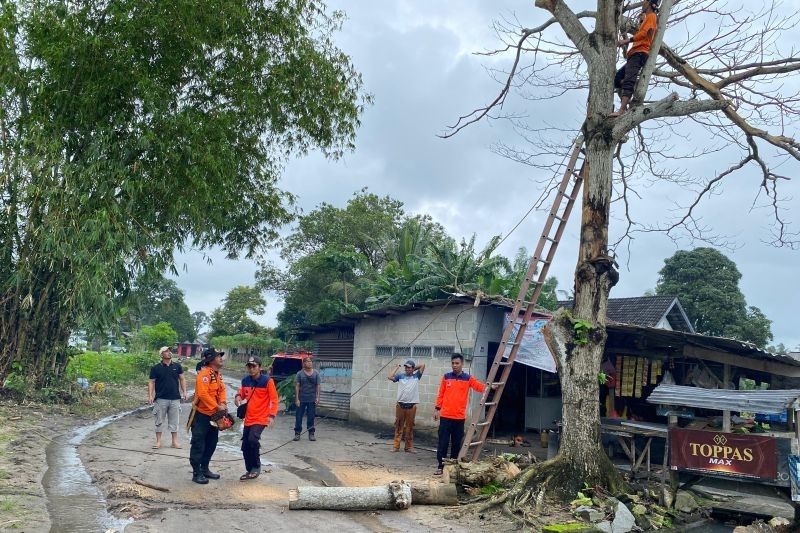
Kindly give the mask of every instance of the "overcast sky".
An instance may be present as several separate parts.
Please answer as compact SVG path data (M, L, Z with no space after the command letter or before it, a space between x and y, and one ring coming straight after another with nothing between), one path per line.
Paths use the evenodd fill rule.
M494 235L507 233L541 193L538 183L550 174L502 158L490 150L495 143L520 144L520 139L506 122L482 122L445 141L436 136L458 116L493 99L499 88L486 72L486 66L508 67L508 55L491 61L472 53L498 45L490 23L501 15L518 17L524 26L532 26L544 18L531 1L425 0L330 0L330 7L347 11L348 19L337 41L363 74L366 89L374 95L375 102L365 113L355 152L334 163L315 154L288 164L281 186L299 197L299 206L307 212L323 201L342 207L353 193L363 188L404 201L408 213L428 213L457 238L476 233L481 244ZM702 208L703 220L718 232L735 237L736 250L722 250L736 262L742 274L741 287L749 304L760 307L773 322L774 340L795 348L800 343L797 268L800 252L762 244L769 236L769 212L763 209L751 209L760 180L754 167L731 178ZM230 262L212 251L210 266L198 252L179 256L179 282L191 311L212 312L234 285L252 285L255 265L247 261ZM654 287L663 261L678 249L694 247L689 241L675 243L662 235L637 236L628 249L619 249L621 278L611 297L637 296ZM516 97L508 107L527 114L529 123L577 130L585 110L575 98L534 105ZM642 197L632 209L645 221L665 220L682 191L656 183L639 191ZM577 249L577 228L574 216L551 269L562 289L571 289ZM545 219L543 212L533 212L502 246L499 252L511 257L521 245L533 249ZM691 162L691 172L710 174L735 162L721 153ZM282 302L268 293L267 313L261 319L263 324L273 326ZM795 181L783 185L785 197L800 197L800 185ZM783 174L798 173L796 161L780 168ZM618 233L623 226L618 215L612 224L611 233ZM689 142L701 144L710 140L696 137ZM576 2L582 9L590 3Z

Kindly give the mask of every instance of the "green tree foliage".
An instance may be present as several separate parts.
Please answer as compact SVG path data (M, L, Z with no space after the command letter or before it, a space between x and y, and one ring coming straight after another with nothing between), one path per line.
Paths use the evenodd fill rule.
M174 270L174 250L185 245L201 248L218 245L232 257L254 254L276 238L275 227L289 221L291 197L276 187L285 158L317 148L332 158L351 148L366 98L360 76L331 39L344 17L315 0L210 0L201 4L184 0L124 0L116 2L10 1L0 3L0 310L0 380L16 362L41 385L61 376L67 362L66 342L75 323L96 322L101 331L116 319L114 303L140 273Z
M459 242L447 235L442 227L426 216L405 216L401 202L388 197L382 198L362 190L354 195L344 209L325 204L301 218L296 229L283 243L282 256L288 263L287 269L280 269L271 264L262 264L257 276L259 288L280 292L284 299L284 308L279 314L278 336L287 340L294 329L335 319L339 314L382 306L442 298L459 293L515 298L529 262L526 249L521 249L513 263L495 252L501 238L495 236L481 249L477 249L475 237ZM551 277L545 285L539 304L548 309L556 308L556 279Z
M191 318L193 322L194 328L197 333L198 334L202 332L203 328L210 324L210 319L206 313L201 311L191 313Z
M278 292L284 299L284 308L279 314L278 334L286 338L290 329L313 323L329 321L341 313L355 311L364 307L369 280L386 265L388 255L397 239L398 231L405 218L401 202L388 197L380 197L363 189L355 193L343 209L324 203L298 220L297 228L282 242L281 255L289 264L285 270L268 263L262 265L257 275L258 287Z
M354 194L344 209L323 203L307 215L300 218L296 230L286 239L282 248L282 256L287 260L331 250L360 254L372 269L379 269L386 263L388 246L397 238L397 230L404 218L403 203L387 196L380 197L363 189Z
M163 346L173 346L178 340L178 335L168 322L161 322L151 326L142 326L135 336L133 343L136 347L142 350L156 350Z
M229 353L242 353L250 355L257 355L261 357L270 357L275 353L285 348L285 343L281 340L264 334L260 335L255 335L246 333L228 336L217 336L213 337L213 341L215 348L220 349ZM262 360L262 365L265 369L270 363Z
M249 334L258 335L265 329L251 318L249 314L261 315L265 312L266 302L258 288L245 286L237 286L230 290L222 306L213 311L211 317L211 336L213 340L220 336L230 336L240 334Z
M187 305L184 300L184 293L178 287L176 282L159 275L154 278L138 279L135 286L128 299L127 315L124 320L129 323L129 330L133 331L142 325L153 325L163 321L169 323L176 332L180 341L194 341L197 335L197 328Z
M772 353L777 354L785 354L789 352L788 348L782 343L778 343L777 345L767 345L766 350Z
M771 331L771 322L757 307L747 306L745 298L739 287L741 275L735 263L720 252L711 248L697 248L689 251L680 250L665 260L656 288L656 294L661 295L677 296L697 332L709 335L730 337L749 342L763 348L773 337Z

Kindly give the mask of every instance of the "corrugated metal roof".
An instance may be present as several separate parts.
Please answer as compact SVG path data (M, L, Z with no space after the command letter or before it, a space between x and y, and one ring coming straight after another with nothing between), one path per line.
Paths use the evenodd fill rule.
M716 410L743 411L762 414L780 414L797 402L800 397L800 390L795 389L787 390L759 390L755 391L712 389L706 389L695 387L662 384L656 387L647 399L649 403L664 405L672 405Z

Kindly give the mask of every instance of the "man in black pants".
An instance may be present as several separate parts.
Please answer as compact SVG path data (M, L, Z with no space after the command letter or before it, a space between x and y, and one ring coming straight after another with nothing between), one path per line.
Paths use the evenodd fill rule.
M641 71L647 61L657 28L657 13L659 0L645 0L642 5L642 10L639 27L632 37L620 39L617 45L621 47L632 45L625 54L626 64L617 71L614 80L614 86L621 98L620 110L612 113L610 117L617 117L626 112L637 81Z
M482 394L485 389L485 385L472 376L463 371L463 358L461 354L453 353L451 359L451 365L452 371L444 375L441 380L434 413L434 420L439 421L437 456L438 466L434 475L443 475L443 461L450 447L450 458L457 458L463 440L465 419L470 389Z
M212 347L204 352L203 366L196 376L194 408L193 418L190 420L192 433L190 455L190 461L193 471L192 481L199 484L207 484L209 479L219 479L220 475L209 470L209 463L215 451L218 440L219 430L211 424L211 417L218 412L227 411L225 388L220 370L223 365L223 358L224 352L216 352Z

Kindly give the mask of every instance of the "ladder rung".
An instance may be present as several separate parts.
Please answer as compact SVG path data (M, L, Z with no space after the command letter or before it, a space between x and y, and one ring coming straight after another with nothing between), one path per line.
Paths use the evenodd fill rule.
M506 382L495 382L491 383L491 386L495 387L506 384L504 383Z
M556 243L557 241L556 239L546 236L544 236L544 239L553 243Z
M551 213L550 216L551 217L556 219L560 221L564 221L566 219L564 218Z
M482 405L486 406L490 406L495 405L499 402L493 401L491 402L486 402Z
M491 424L491 422L487 421L483 421L485 422L481 422L474 425L477 427L482 427L487 426Z
M543 283L541 280L534 280L531 278L524 280L530 284L531 283L533 283L535 285L539 285ZM518 299L515 301L523 301L525 300Z
M496 364L498 364L502 366L506 366L512 363L507 360L504 361L500 361L500 362Z
M478 445L483 444L484 441L483 440L479 441L471 442L469 445L469 447L473 447Z

